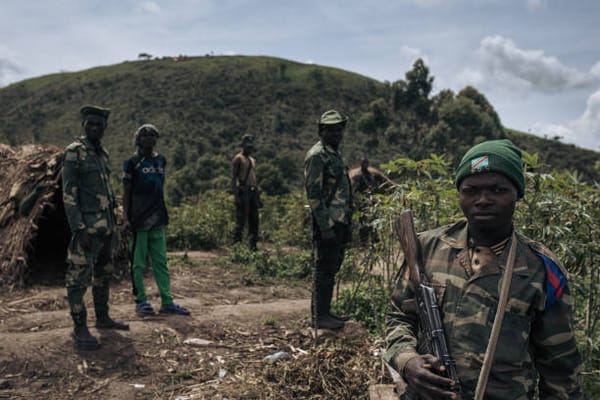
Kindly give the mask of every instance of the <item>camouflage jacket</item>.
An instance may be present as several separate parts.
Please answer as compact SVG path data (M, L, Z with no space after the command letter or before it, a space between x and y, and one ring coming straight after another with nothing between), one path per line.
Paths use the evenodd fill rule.
M335 222L349 225L352 215L352 196L350 182L346 167L340 153L318 141L306 154L304 165L305 187L312 214L320 230L323 231L333 227Z
M565 272L564 290L553 296L547 288L547 260L557 267L556 258L547 248L517 233L517 252L508 302L485 395L485 399L533 399L536 384L541 399L580 399L581 394L577 379L580 358L575 343L571 318L572 310ZM451 356L455 359L465 399L473 397L496 312L501 274L507 261L510 240L499 257L491 254L475 273L471 267L467 245L467 221L463 219L455 224L420 234L425 272L436 292ZM404 305L406 300L414 298L411 282L407 278L407 269L404 265L392 299L387 324L387 350L383 358L399 371L403 371L407 361L420 351L417 316ZM487 248L475 248L474 251L483 251Z
M102 147L98 149L86 138L82 137L68 146L65 151L63 163L63 199L68 222L72 232L85 228L89 234L108 234L115 231L115 217L114 210L116 206L115 196L109 180L111 171L109 164L109 156L106 150Z

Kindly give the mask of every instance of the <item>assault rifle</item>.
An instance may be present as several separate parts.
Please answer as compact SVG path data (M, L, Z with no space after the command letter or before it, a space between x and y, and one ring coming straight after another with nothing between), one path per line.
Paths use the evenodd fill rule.
M422 250L415 231L412 210L403 210L395 224L395 230L399 238L404 253L406 265L409 269L410 279L414 284L415 297L420 329L425 339L427 352L440 359L445 367L442 375L454 381L452 391L460 394L460 384L454 360L450 356L435 292L425 278L423 270Z

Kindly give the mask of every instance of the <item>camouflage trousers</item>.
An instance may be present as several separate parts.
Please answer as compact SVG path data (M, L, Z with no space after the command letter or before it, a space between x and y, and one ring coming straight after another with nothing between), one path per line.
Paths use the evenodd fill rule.
M96 314L108 311L109 283L110 276L114 270L113 261L113 255L117 240L117 234L91 234L91 247L86 251L80 245L77 234L72 235L68 250L66 280L67 293L71 314L75 320L85 318L86 311L83 299L88 285L92 284L93 301Z

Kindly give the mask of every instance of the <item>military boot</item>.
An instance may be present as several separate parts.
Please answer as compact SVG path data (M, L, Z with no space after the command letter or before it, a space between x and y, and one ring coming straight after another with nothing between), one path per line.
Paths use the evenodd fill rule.
M109 285L107 280L101 285L93 286L92 290L96 317L96 329L130 330L128 325L120 321L116 321L110 318L108 311Z
M333 292L334 280L332 276L331 277L324 274L317 273L316 292L315 300L316 302L316 327L322 329L339 329L344 327L344 321L333 318L330 314L330 308Z
M97 329L104 329L125 330L129 330L129 325L125 323L120 321L114 320L109 316L108 311L96 311L96 325L95 325Z
M330 311L329 314L332 318L345 322L349 321L350 319L350 317L344 316L340 316L335 314Z
M74 345L77 349L84 350L95 350L100 347L100 343L95 337L91 335L87 327L86 320L86 311L78 313L71 313L74 323L74 329L70 336L73 338Z

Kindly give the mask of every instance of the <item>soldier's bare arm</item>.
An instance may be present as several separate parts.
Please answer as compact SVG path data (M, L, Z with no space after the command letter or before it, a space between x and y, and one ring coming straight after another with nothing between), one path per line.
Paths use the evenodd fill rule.
M239 176L240 170L240 164L241 162L240 157L235 156L233 160L232 159L231 180L231 191L233 195L237 198L238 197L237 182Z

